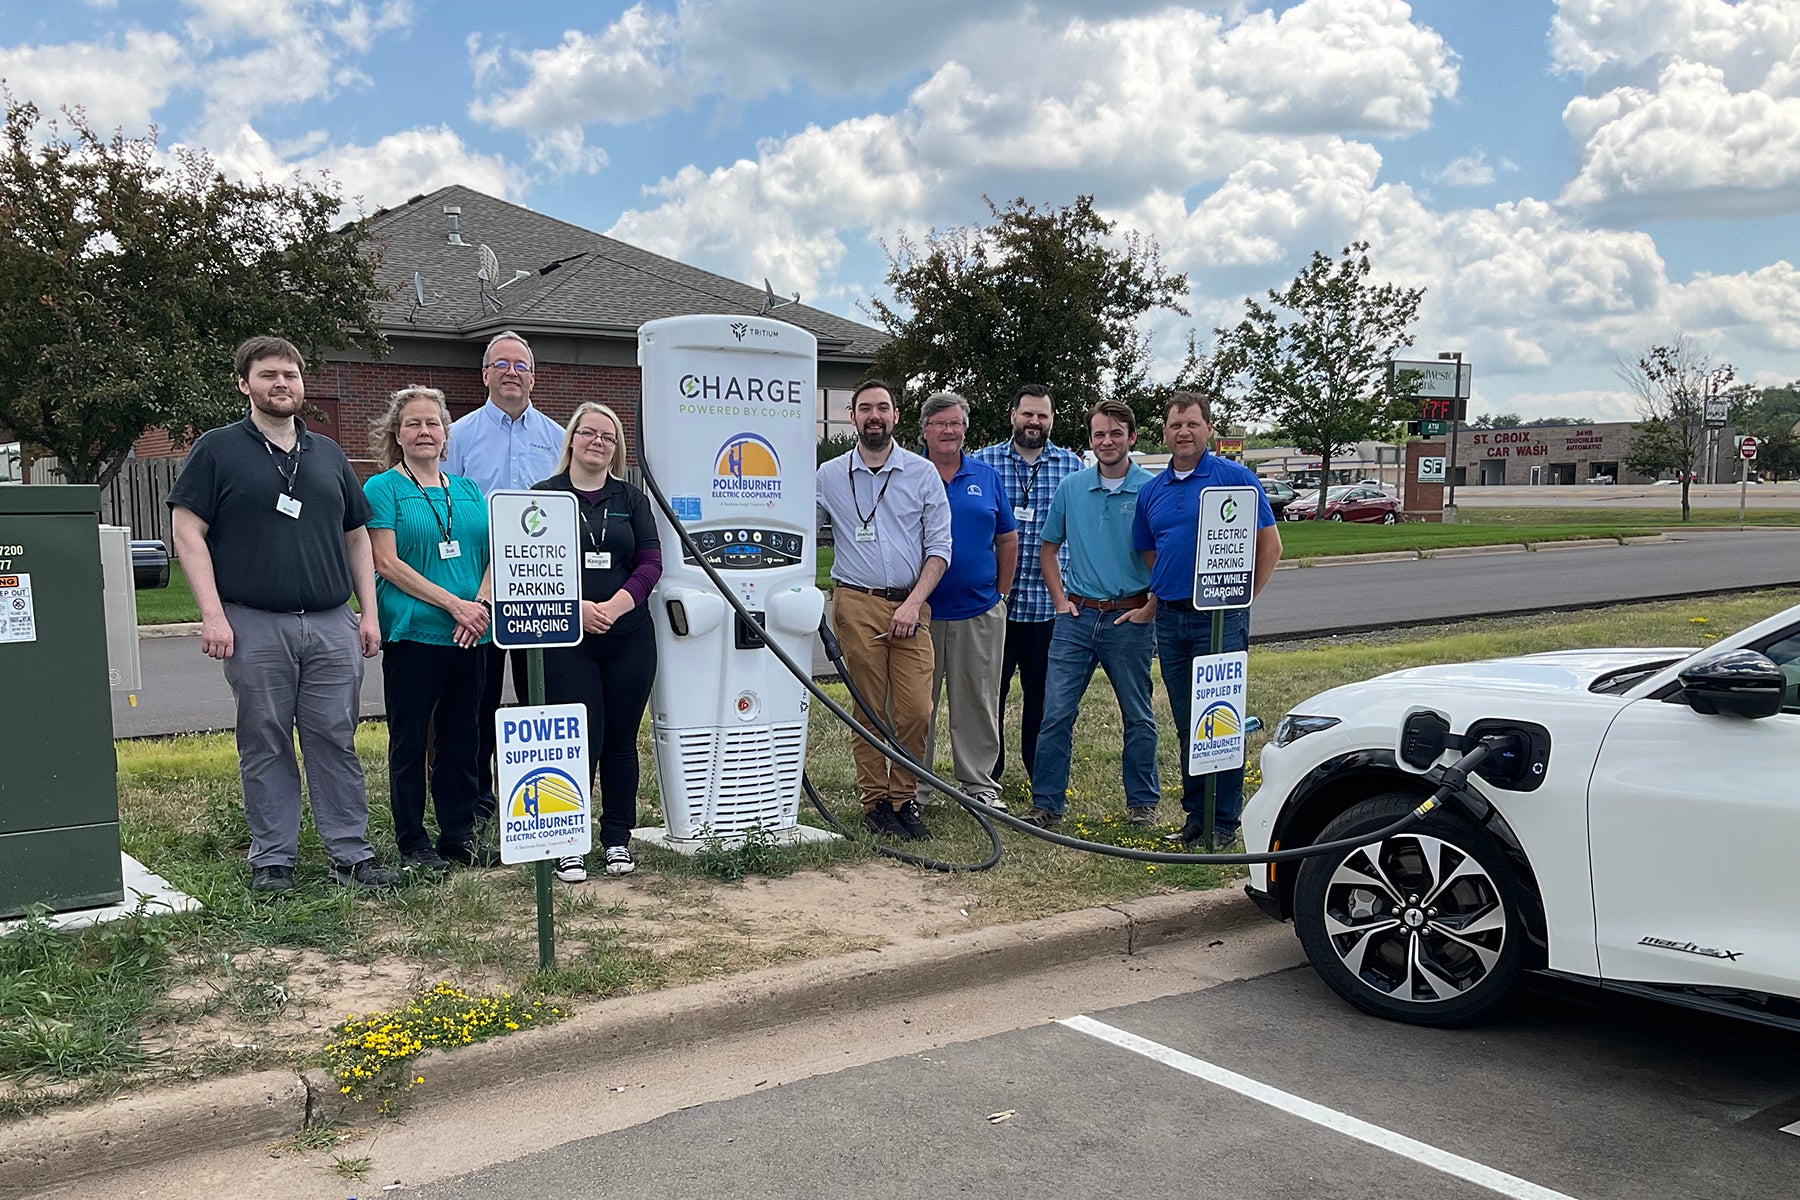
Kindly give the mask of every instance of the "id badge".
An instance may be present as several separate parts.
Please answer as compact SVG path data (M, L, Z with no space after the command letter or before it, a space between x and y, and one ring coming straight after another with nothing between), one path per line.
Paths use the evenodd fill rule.
M1035 512L1034 508L1021 506L1016 506L1014 510L1015 520L1019 522L1028 522L1034 519Z
M293 496L285 493L278 496L275 507L277 512L290 518L297 519L301 514L303 503Z
M873 543L877 541L876 530L872 525L863 525L856 528L854 534L854 541L858 543Z
M611 568L611 552L599 551L587 551L584 556L584 565L586 569L598 569L602 570Z
M438 548L440 559L447 560L459 558L461 554L460 541L448 540L439 543Z

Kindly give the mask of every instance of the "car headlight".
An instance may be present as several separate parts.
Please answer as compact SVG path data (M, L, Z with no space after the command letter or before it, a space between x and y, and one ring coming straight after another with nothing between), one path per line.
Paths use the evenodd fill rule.
M1340 718L1325 716L1313 716L1291 713L1282 718L1277 725L1272 738L1272 744L1279 747L1287 745L1309 734L1328 729L1340 723Z

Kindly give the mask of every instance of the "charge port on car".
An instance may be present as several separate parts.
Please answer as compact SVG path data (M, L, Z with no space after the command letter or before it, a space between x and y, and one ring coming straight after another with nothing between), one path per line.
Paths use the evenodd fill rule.
M1509 738L1509 744L1474 768L1476 775L1497 787L1512 791L1527 792L1536 790L1546 778L1551 745L1548 729L1534 723L1502 720L1480 720L1471 724L1462 738L1463 745L1473 747L1485 738L1498 736Z

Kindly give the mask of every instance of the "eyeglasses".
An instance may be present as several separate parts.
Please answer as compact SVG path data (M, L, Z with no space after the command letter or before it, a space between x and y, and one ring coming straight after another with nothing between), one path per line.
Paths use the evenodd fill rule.
M529 362L497 359L485 364L490 368L499 372L504 373L510 370L522 374L533 373L533 367Z
M617 445L618 439L615 435L599 431L586 429L579 429L574 432L573 438L578 441L590 441L597 440L604 444L611 445Z
M924 429L948 430L965 428L966 422L959 420L932 420L924 423Z

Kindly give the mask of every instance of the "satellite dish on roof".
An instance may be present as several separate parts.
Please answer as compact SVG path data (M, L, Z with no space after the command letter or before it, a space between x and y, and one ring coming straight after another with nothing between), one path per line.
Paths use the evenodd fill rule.
M479 278L492 284L498 279L499 267L497 256L490 246L484 243L478 246L478 256L480 268L477 274Z
M799 292L795 293L791 299L781 298L774 293L769 279L765 276L765 295L759 308L758 315L766 315L779 308L799 302Z
M408 314L408 323L415 323L417 314L420 310L433 306L438 303L440 298L435 296L427 299L424 283L421 272L415 271L412 278L412 285L415 302Z

